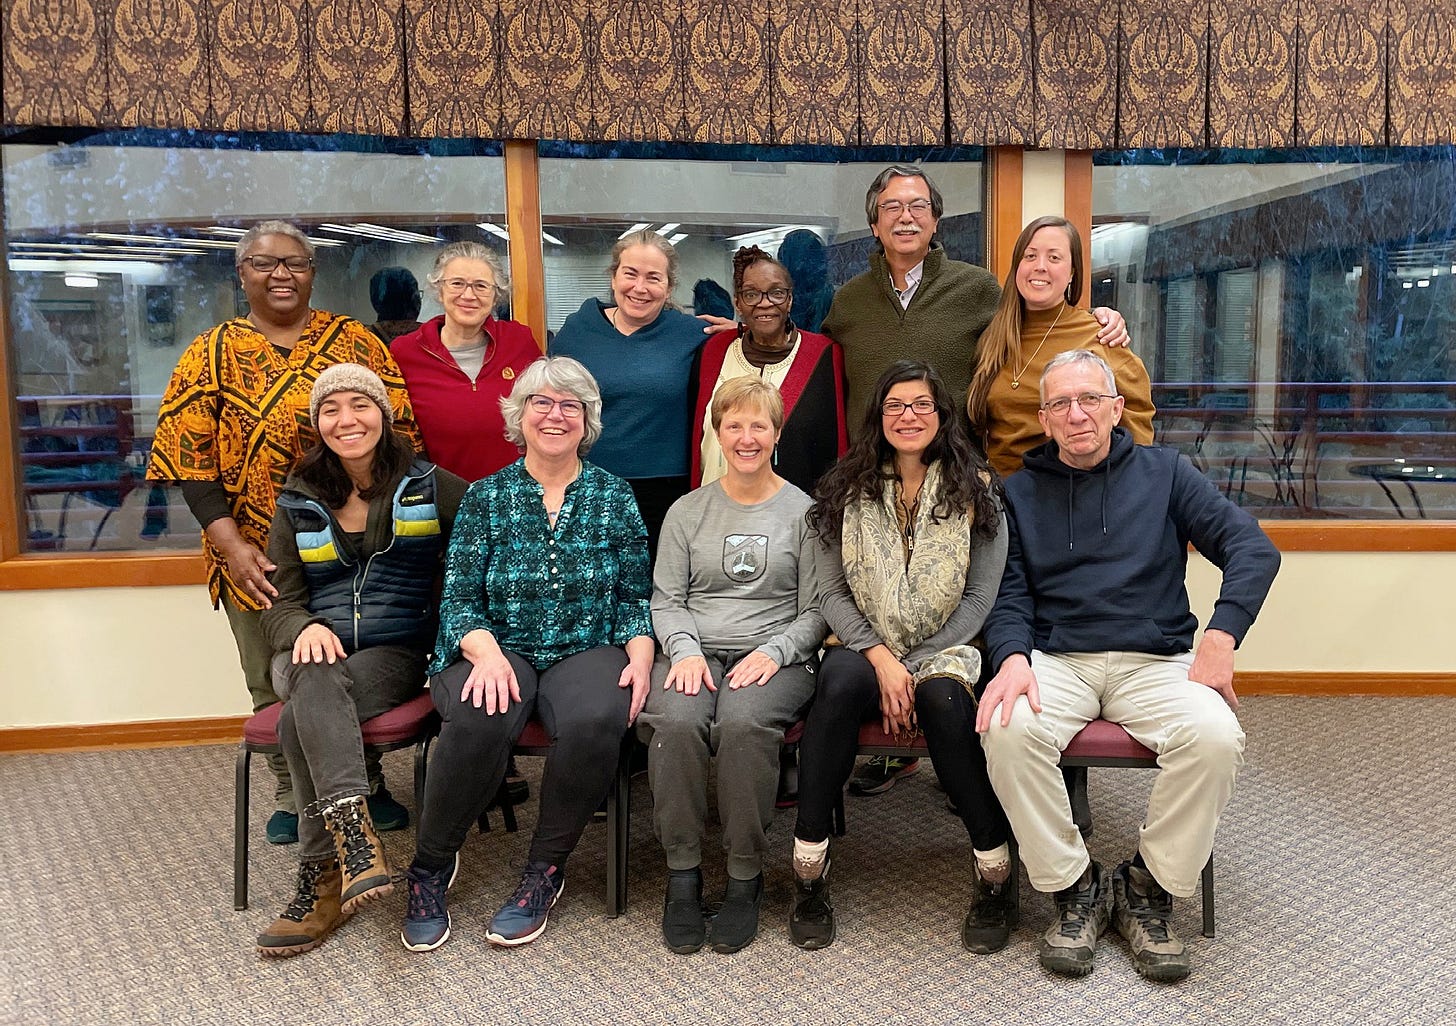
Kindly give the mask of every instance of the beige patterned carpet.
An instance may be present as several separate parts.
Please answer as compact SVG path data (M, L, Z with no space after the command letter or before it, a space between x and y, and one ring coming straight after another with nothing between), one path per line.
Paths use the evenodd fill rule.
M760 939L738 955L672 955L659 942L658 923L664 862L652 832L644 777L633 794L630 908L621 920L603 917L604 829L592 826L570 865L568 888L543 939L508 953L484 944L484 923L512 887L535 815L526 808L519 833L472 834L453 896L454 936L433 955L410 955L397 943L402 894L360 913L319 951L284 962L262 962L250 942L289 897L293 852L261 843L266 803L254 802L252 909L236 913L231 907L232 749L207 747L0 758L0 913L10 938L0 949L0 1023L886 1023L1456 1023L1456 826L1450 760L1456 715L1454 699L1254 698L1243 704L1249 758L1216 846L1218 938L1199 938L1197 900L1178 903L1176 925L1193 944L1195 975L1175 988L1152 986L1135 976L1120 939L1106 938L1093 976L1073 982L1045 975L1035 963L1034 938L1050 922L1050 900L1023 887L1022 923L1007 951L983 958L962 951L957 936L968 893L968 841L927 771L875 799L848 799L849 833L835 850L840 939L822 953L799 952L787 940L789 812L779 816ZM1095 854L1111 864L1130 854L1150 771L1094 770ZM385 763L398 796L409 804L409 758L398 753ZM412 832L385 835L397 867L411 855ZM721 866L709 866L710 890L721 887ZM255 789L263 789L266 769L254 761ZM529 777L539 774L539 761L522 760Z

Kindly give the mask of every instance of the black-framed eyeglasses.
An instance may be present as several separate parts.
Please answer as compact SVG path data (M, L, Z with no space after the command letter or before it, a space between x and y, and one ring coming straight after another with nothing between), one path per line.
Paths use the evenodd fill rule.
M766 291L750 288L739 289L736 297L747 306L752 307L759 305L766 297L772 305L780 305L787 301L792 295L792 290L784 287L774 287Z
M917 415L924 416L937 412L937 405L932 399L918 399L908 403L896 400L887 400L881 404L882 414L887 417L900 417L907 408L911 410Z
M546 395L536 394L531 394L526 397L528 406L532 411L542 415L549 415L554 407L559 407L562 416L568 419L579 419L583 414L586 406L582 401L570 398L558 400Z
M1056 417L1065 417L1069 412L1074 401L1083 412L1090 414L1097 412L1100 408L1104 400L1108 401L1115 400L1118 396L1088 392L1072 397L1062 397L1043 404L1042 408L1050 415Z
M315 262L312 258L295 256L285 257L280 257L269 255L250 255L242 258L240 265L245 264L260 273L270 273L276 269L280 263L291 273L302 274L314 268Z
M880 202L876 205L881 213L897 217L904 211L908 209L913 216L920 217L930 212L932 208L932 204L930 200L922 198L918 198L907 203L897 200L889 200Z
M444 291L451 294L461 294L468 290L477 296L488 297L495 293L497 286L493 283L482 280L470 280L459 278L451 278L441 282Z

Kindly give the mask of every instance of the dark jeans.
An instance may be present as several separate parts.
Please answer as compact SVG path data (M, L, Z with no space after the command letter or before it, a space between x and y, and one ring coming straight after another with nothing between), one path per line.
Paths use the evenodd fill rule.
M461 691L472 665L463 657L430 680L433 701L442 718L441 732L432 754L418 830L416 864L434 872L448 865L502 783L511 749L534 711L553 741L541 781L538 823L527 859L563 866L613 782L630 709L631 690L616 685L628 659L622 647L604 646L566 657L539 672L517 653L504 652L516 674L522 701L493 716L461 699Z
M401 705L420 693L425 681L425 655L415 650L397 646L379 646L360 650L341 662L292 665L290 652L277 654L272 664L272 681L285 704L278 722L278 737L291 774L299 811L300 860L307 862L330 858L335 849L317 807L344 797L370 794L359 723Z
M816 694L808 714L800 749L800 786L796 838L816 843L827 839L831 831L833 810L853 769L859 728L866 719L879 718L879 688L872 664L861 654L842 647L829 647L821 665ZM915 689L915 712L940 780L956 807L976 850L989 851L1010 840L1009 827L989 781L984 753L974 728L975 705L961 683L945 678L932 678Z

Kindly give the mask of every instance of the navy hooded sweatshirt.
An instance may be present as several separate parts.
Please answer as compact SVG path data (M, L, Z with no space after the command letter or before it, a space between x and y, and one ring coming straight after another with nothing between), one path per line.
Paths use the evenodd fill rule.
M1239 645L1260 609L1280 565L1280 555L1254 518L1228 500L1175 449L1135 445L1125 428L1114 428L1109 456L1089 471L1062 463L1054 440L1027 452L1022 470L1005 479L1009 533L1008 557L999 593L984 630L993 669L1014 653L1124 651L1169 655L1190 651L1198 619L1191 613L1185 583L1188 543L1223 571L1222 586L1208 627L1228 632Z

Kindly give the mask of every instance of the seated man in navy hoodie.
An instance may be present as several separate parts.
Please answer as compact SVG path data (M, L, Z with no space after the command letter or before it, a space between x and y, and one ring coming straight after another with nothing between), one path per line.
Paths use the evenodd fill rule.
M1244 736L1234 714L1233 653L1254 621L1276 574L1281 557L1254 519L1226 499L1174 449L1136 445L1118 423L1123 407L1111 369L1094 351L1073 350L1050 361L1042 377L1040 423L1051 440L1026 454L1023 470L1005 479L1010 547L1001 588L983 630L994 675L981 700L977 716L992 783L1013 828L1031 883L1038 891L1054 893L1060 915L1038 945L1041 964L1052 972L1079 977L1092 971L1098 937L1112 919L1129 943L1137 972L1154 981L1173 982L1189 974L1187 949L1170 928L1172 895L1192 896L1243 757ZM1099 716L1122 725L1134 738L1158 753L1160 765L1134 855L1109 875L1089 855L1073 820L1058 763L1060 753L1084 725ZM1188 543L1223 571L1222 588L1197 651L1190 651L1196 627L1184 584Z

